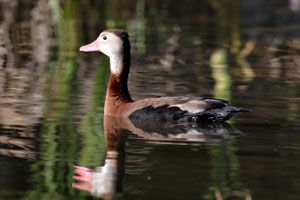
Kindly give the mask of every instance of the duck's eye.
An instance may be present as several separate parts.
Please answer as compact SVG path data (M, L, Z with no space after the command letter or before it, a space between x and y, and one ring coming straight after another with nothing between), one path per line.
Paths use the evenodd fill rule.
M105 36L103 36L103 40L106 40L108 38Z

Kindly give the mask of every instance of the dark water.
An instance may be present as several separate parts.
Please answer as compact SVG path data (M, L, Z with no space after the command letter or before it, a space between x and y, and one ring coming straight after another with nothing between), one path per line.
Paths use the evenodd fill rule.
M102 195L101 191L116 192L114 199L299 199L300 173L300 29L300 4L298 0L282 1L237 0L215 1L130 1L54 0L20 1L12 0L0 2L0 199L95 199L101 196L110 200L111 194ZM199 128L197 133L191 134L196 129L190 127L171 135L175 128L160 129L161 134L133 129L124 132L117 120L111 119L103 130L103 107L108 71L108 59L98 53L84 54L78 52L79 46L95 39L99 32L109 27L125 28L129 33L132 46L132 65L129 86L133 98L138 99L153 96L180 95L206 96L226 99L235 105L251 109L251 113L237 116L224 127L211 127ZM74 169L87 179L74 181ZM188 130L192 137L186 138Z

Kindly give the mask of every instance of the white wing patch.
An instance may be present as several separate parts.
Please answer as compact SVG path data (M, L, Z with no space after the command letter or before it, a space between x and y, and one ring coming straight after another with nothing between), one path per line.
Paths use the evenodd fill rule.
M169 107L177 107L184 111L186 111L193 114L196 113L198 113L204 111L207 107L207 103L204 101L195 100L191 100L186 102L185 103L179 104L170 105Z

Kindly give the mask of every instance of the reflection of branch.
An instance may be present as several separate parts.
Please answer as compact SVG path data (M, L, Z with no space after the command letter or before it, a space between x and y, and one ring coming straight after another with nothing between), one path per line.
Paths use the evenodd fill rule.
M0 136L0 143L2 143L8 145L14 145L21 148L26 149L32 149L34 148L34 144L32 140L26 139L20 139L12 138L8 136Z
M4 149L0 149L0 155L2 156L6 156L13 157L22 158L30 160L34 160L36 157L36 152L29 150L14 150Z
M2 147L1 149L0 150L0 154L1 156L5 156L21 158L25 159L32 160L36 158L36 152L32 149L35 149L34 141L31 139L27 139L13 138L9 136L1 135L0 138L0 143ZM4 149L7 147L3 147L4 146L8 146L7 149Z
M244 46L244 48L239 51L238 56L239 57L240 57L244 58L248 56L254 51L256 46L256 42L252 41L247 41Z
M249 63L246 59L255 49L256 45L256 42L252 41L247 41L244 46L244 48L239 51L236 57L236 60L238 64L241 68L241 72L242 72L241 76L243 77L246 82L248 82L252 81L255 76L255 74L252 68Z

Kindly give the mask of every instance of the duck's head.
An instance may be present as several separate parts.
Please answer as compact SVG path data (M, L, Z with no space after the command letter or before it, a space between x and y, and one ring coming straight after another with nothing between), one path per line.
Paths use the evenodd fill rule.
M93 42L84 46L80 47L80 51L85 52L90 52L99 51L106 55L110 58L110 64L111 72L114 74L120 74L121 72L125 72L125 74L129 74L130 58L130 43L128 38L128 34L124 30L118 29L109 29L100 33L100 34L97 39Z
M100 34L97 39L93 42L84 46L80 47L80 51L85 52L90 52L99 51L111 58L117 55L124 54L128 53L125 51L130 51L130 46L128 38L128 34L124 30L118 29L109 29L100 33Z

